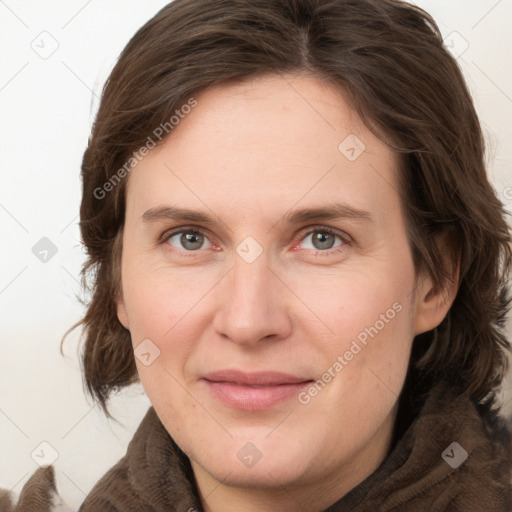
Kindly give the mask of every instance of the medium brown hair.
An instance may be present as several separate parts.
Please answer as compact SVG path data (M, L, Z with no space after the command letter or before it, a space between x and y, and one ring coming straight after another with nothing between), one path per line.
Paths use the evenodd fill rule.
M460 282L456 298L444 321L435 329L415 338L409 370L432 385L442 378L477 401L492 400L506 369L506 352L510 347L503 333L504 317L509 305L507 279L511 261L510 238L504 210L486 176L483 136L475 109L458 64L443 45L441 34L432 17L418 7L395 0L174 0L149 21L128 42L103 89L102 99L82 163L83 192L80 213L80 227L88 258L82 270L83 286L91 293L86 312L79 324L85 341L81 357L87 390L108 415L107 401L111 393L138 380L130 334L118 321L115 302L120 292L120 264L127 178L121 171L130 157L148 142L148 137L196 94L214 86L274 73L303 72L328 80L349 94L350 101L367 126L398 153L401 163L400 188L415 269L428 272L438 290L450 279L443 256L447 249L454 263L460 254ZM441 248L438 242L441 234L449 233L450 246Z

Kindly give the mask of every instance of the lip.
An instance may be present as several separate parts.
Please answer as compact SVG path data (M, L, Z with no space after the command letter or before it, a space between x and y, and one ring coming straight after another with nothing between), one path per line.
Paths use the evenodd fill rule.
M235 370L222 370L204 375L202 379L214 397L232 408L253 411L268 409L277 404L298 394L302 388L309 384L313 380L279 372L262 372L248 373Z

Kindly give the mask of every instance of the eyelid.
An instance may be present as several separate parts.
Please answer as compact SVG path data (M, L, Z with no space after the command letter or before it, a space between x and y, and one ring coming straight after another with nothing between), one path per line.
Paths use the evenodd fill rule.
M302 235L301 240L306 236L307 236L314 232L326 232L335 235L339 236L345 243L349 243L353 241L352 237L344 231L329 226L321 225L316 225L305 228L309 230ZM325 250L321 252L326 252Z
M202 228L198 226L191 225L189 226L182 226L169 229L165 231L159 236L158 241L162 243L166 242L169 238L177 234L184 232L194 232L199 233L210 239L211 236L208 230Z

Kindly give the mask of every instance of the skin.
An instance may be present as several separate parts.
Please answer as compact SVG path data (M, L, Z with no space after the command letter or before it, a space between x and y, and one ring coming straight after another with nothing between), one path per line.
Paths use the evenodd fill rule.
M428 277L415 275L397 183L398 157L365 127L340 89L307 74L282 75L272 75L245 82L217 87L196 96L198 103L165 140L136 166L129 176L122 259L122 294L118 302L118 318L131 333L134 349L147 338L158 347L160 354L148 367L136 359L140 379L162 423L190 459L205 511L322 511L374 472L389 451L399 393L404 383L413 337L440 324L450 307L455 288L437 292ZM295 396L262 411L236 410L215 398L201 378L206 372L228 368L248 371L279 371L316 380L331 368L332 380L304 405ZM284 215L305 208L321 208L337 201L368 213L368 218L322 219L291 224L285 222ZM355 338L395 304L402 309L337 373L332 365L349 350ZM213 225L167 218L143 220L145 211L171 205L212 215ZM337 146L350 134L355 134L367 148L355 161L350 162ZM250 264L237 253L237 247L250 235L264 251ZM195 244L182 245L180 234L159 239L173 228L201 230ZM249 442L257 448L262 458L249 468L236 455ZM327 245L316 244L311 229L321 236L325 227L335 230L335 235L324 234Z

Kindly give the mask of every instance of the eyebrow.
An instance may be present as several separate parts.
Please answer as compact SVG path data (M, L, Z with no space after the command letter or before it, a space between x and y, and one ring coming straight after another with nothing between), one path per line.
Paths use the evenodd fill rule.
M298 224L310 221L327 220L334 220L340 218L348 218L357 220L372 221L372 216L369 212L359 209L353 207L343 203L335 203L321 207L296 210L291 210L282 217L278 224ZM205 213L199 211L171 206L160 206L146 210L141 217L142 221L146 223L165 220L173 220L195 222L210 226L214 226L215 222L213 217Z

